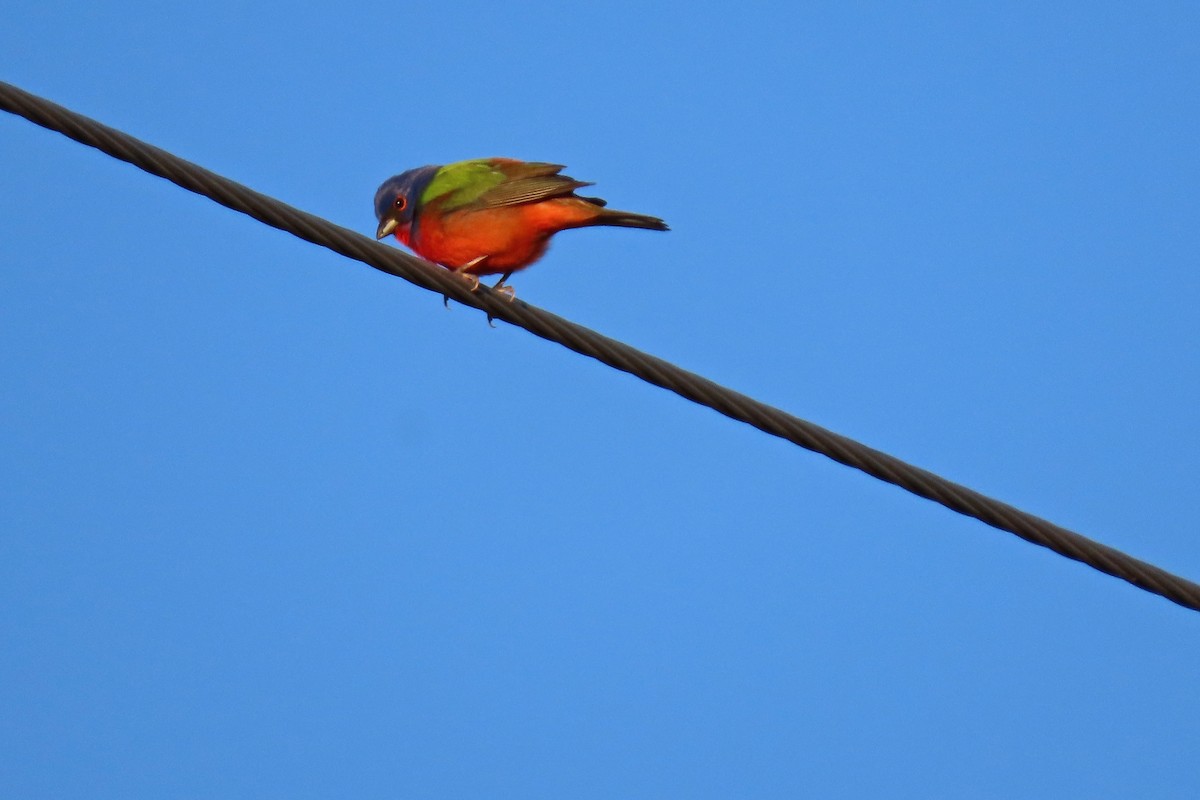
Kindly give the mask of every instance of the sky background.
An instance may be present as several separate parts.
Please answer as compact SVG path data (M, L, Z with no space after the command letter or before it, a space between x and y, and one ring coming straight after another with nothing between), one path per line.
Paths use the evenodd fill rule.
M15 117L0 115L0 790L5 798L390 798L1193 797L1200 782L1200 615L797 448L468 309L274 230ZM316 13L290 3L8 2L0 35L0 77L295 205L371 235L377 184L408 167L495 155L563 163L616 207L665 217L671 233L593 229L560 235L544 260L512 281L520 298L1195 580L1200 577L1196 500L1200 485L1200 7L1195 3L501 3L345 4Z

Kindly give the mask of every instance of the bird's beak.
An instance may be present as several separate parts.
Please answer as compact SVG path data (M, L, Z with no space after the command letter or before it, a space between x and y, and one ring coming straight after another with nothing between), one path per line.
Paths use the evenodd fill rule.
M393 233L398 226L398 221L389 217L382 220L378 226L376 236L377 240L380 240Z

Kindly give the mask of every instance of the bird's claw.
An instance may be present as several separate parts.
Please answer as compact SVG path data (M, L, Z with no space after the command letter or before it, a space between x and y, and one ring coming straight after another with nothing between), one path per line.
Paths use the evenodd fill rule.
M486 256L480 256L458 267L454 268L454 272L466 278L471 284L469 291L473 293L477 292L481 284L479 277L467 271L481 263L488 257Z
M515 291L513 287L505 283L513 273L510 271L504 273L500 279L491 287L492 291L506 297L511 304L515 298Z
M480 289L481 282L478 276L469 272L469 270L483 263L489 256L483 255L473 259L462 265L453 269L455 273L460 275L470 282L470 292L475 293ZM512 272L504 274L500 280L493 286L491 290L506 297L511 303L515 297L515 293L512 287L506 286L505 282ZM495 328L493 314L487 313L487 320L490 327ZM443 300L448 309L448 296L444 295Z

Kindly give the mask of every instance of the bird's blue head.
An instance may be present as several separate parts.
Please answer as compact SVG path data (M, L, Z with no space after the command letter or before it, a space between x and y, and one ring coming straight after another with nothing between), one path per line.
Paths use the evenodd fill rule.
M381 239L401 228L406 228L411 225L418 207L421 195L441 167L431 165L410 170L390 178L381 185L375 194L375 210L379 225L377 231L377 239Z

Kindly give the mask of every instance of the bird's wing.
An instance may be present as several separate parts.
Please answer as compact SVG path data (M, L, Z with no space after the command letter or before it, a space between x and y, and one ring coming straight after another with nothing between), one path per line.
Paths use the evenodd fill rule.
M482 207L486 208L524 204L573 194L576 189L592 184L575 180L567 176L554 175L550 176L525 178L508 181L481 195L476 202Z
M571 195L576 189L592 184L559 174L564 167L560 165L536 162L524 163L519 162L515 164L501 164L500 168L505 174L505 180L480 195L476 201L482 207L495 207L537 202L542 200Z
M591 184L558 174L565 167L554 164L495 158L461 162L444 167L423 194L423 203L441 198L438 204L443 212L467 208L491 208L529 203L572 194L576 189Z

